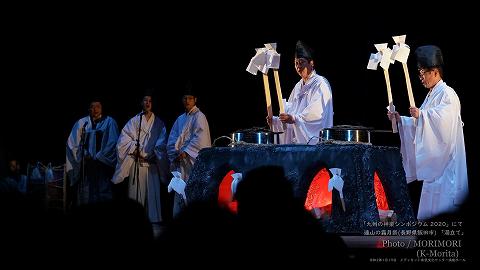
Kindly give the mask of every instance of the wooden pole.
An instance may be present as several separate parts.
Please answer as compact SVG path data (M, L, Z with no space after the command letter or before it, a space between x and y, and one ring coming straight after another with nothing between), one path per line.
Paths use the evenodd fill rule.
M341 199L342 208L345 213L346 211L345 203L343 198L339 198Z
M403 68L406 81L407 88L409 101L410 107L416 107L415 104L410 78L407 65L406 63L402 63Z
M390 112L394 112L393 101L390 83L388 69L384 69L384 73L387 89L387 93L389 106L389 110ZM392 127L393 133L397 133L398 132L397 127L397 125L395 117L393 117L391 121L392 123Z
M285 111L284 107L282 94L281 90L279 77L278 70L276 69L274 69L274 73L276 88L278 101L279 103L279 107L280 113L284 113Z
M279 77L278 70L276 69L274 69L274 73L276 88L278 101L279 103L279 113L285 113L285 109L284 107L282 94L281 90ZM287 127L287 125L288 124L284 123L282 125L284 131L286 131Z
M268 79L268 75L267 74L263 74L264 90L265 90L266 104L268 117L271 118L273 117L273 113L272 108L270 91ZM272 125L270 125L270 129L272 130Z

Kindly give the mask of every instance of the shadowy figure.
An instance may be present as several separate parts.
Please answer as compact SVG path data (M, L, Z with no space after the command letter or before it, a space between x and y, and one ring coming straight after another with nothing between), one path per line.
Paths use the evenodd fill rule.
M10 159L8 162L8 170L6 178L5 177L5 182L10 182L13 180L16 184L19 192L23 193L21 194L26 194L27 190L27 177L22 171L22 169L20 163L17 159Z
M291 184L286 178L282 167L274 166L263 166L249 171L238 185L235 196L238 202L238 210L241 232L240 240L245 248L243 255L249 258L257 257L261 260L275 263L294 262L304 264L321 265L333 259L342 263L346 262L347 256L346 247L342 240L339 236L325 233L321 225L303 206L303 202L294 197ZM266 254L264 250L270 250Z
M218 261L228 261L234 259L242 248L238 243L238 232L236 216L226 209L219 207L216 202L196 202L189 205L182 210L168 226L158 239L157 244L157 250L154 254L161 254L173 263L184 263L185 259L192 260L196 267L203 266L208 266L210 269Z
M67 237L68 241L65 245L76 254L88 253L86 260L92 260L96 258L103 260L108 256L113 254L136 255L147 254L152 250L153 236L152 227L144 208L140 203L130 199L99 202L81 206L73 210L67 221L68 227Z

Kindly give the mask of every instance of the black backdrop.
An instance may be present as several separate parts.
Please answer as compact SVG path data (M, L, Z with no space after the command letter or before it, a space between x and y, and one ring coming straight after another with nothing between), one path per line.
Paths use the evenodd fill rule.
M3 86L1 95L2 125L1 153L2 165L9 156L16 156L23 160L63 163L65 142L75 121L87 114L88 101L94 96L104 97L104 112L117 120L120 128L139 110L139 95L144 87L155 87L159 96L155 110L170 128L178 114L182 112L181 93L187 80L191 79L199 96L198 105L208 118L213 139L239 129L265 126L265 99L261 75L254 76L245 71L255 48L269 42L278 42L277 50L281 54L280 79L284 98L288 98L291 90L299 78L293 68L293 56L296 40L302 39L316 50L316 71L330 81L333 91L334 125L345 124L369 126L379 129L390 129L386 116L387 97L385 81L381 70L373 71L365 69L371 52L375 52L374 43L388 42L391 48L393 41L391 36L407 34L407 42L413 50L420 45L436 44L443 50L446 67L446 82L456 90L461 100L470 175L476 174L473 168L475 111L474 65L477 54L474 50L474 26L477 20L466 6L459 11L453 8L429 9L417 5L398 10L394 7L366 6L356 7L339 5L335 7L309 3L302 9L296 4L271 7L258 3L212 7L200 2L194 6L171 7L87 6L35 6L6 8L3 20L2 43ZM389 67L394 103L401 114L408 114L408 100L403 70L399 62ZM413 55L408 62L416 104L420 106L428 90L419 85ZM275 114L278 113L273 76L270 72L270 83Z

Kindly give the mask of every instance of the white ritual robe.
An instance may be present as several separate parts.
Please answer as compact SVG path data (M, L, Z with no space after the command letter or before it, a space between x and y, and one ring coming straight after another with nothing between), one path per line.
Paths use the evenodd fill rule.
M164 182L168 181L167 178L168 162L166 150L167 135L165 125L161 119L152 114L148 121L145 116L139 114L128 121L122 130L117 145L118 161L115 173L111 182L119 183L129 176L129 197L141 203L145 208L151 222L158 222L162 221L160 197L160 181ZM149 162L139 162L138 171L138 177L135 178L136 172L135 159L131 154L135 151L138 135L140 120L140 116L142 120L141 125L139 144L140 156Z
M329 128L333 126L333 103L331 87L327 79L317 74L313 70L305 86L302 79L297 83L291 93L285 108L285 112L293 116L294 120L294 124L286 124L286 130L284 130L282 123L276 115L272 121L273 131L278 132L285 132L280 135L280 144L316 144L319 140L320 130L324 128Z
M417 218L422 221L440 214L449 212L456 211L466 198L468 194L468 181L462 119L460 113L461 106L457 95L454 90L440 79L425 100L420 108L420 114L415 124L413 117L401 117L399 128L401 143L401 151L403 159L403 163L407 178L410 181L414 179L423 180L423 185Z
M188 113L184 113L177 118L173 126L168 139L167 150L171 166L171 170L177 170L182 174L182 178L187 182L191 172L199 151L204 148L211 146L211 140L208 122L205 115L195 106ZM174 209L173 211L175 216L179 213L180 209L179 202L180 197L176 195L175 198ZM178 162L173 161L183 151L187 153L188 157Z
M83 180L77 188L77 203L82 204L91 203L108 200L112 198L111 184L110 180L114 168L116 164L116 145L119 134L117 124L115 120L108 116L99 118L93 125L91 118L89 116L81 118L77 121L72 129L67 141L66 150L66 171L70 181L70 185L73 186L79 182L79 180ZM84 161L84 167L82 173L82 159L88 156L91 158ZM85 142L81 141L83 136ZM83 146L86 148L82 151Z

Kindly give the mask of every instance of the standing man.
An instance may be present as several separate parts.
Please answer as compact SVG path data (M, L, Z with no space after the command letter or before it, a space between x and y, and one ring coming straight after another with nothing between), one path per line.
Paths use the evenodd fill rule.
M318 75L314 69L313 51L305 44L301 40L296 43L295 62L294 60L295 68L301 79L295 86L291 93L285 108L285 113L281 113L279 117L267 118L268 125L273 125L273 131L278 132L284 132L280 137L280 143L287 144L305 144L309 143L313 144L317 143L321 128L328 128L333 126L333 108L332 91L329 82L325 77Z
M152 112L153 103L153 89L147 89L142 99L142 112L141 112L129 120L122 130L117 144L118 162L112 182L118 184L128 177L128 197L139 202L144 206L151 223L157 223L162 222L162 218L160 198L160 182L167 182L168 160L166 150L167 135L166 128L163 121Z
M27 177L26 175L22 173L20 162L16 159L10 159L8 163L8 171L6 179L7 178L8 178L17 184L18 190L20 192L23 194L27 194Z
M400 116L398 112L388 113L389 119L396 117L398 123L401 142L401 151L407 180L417 179L423 183L417 218L422 221L443 213L456 211L466 198L468 194L468 183L466 159L460 101L455 91L443 81L443 58L441 50L435 45L420 46L415 52L420 81L429 92L420 108L413 107L409 108L411 117Z
M167 149L172 171L178 170L182 175L182 178L187 182L199 151L203 148L211 146L211 140L208 122L206 117L196 105L197 98L190 85L183 96L183 104L185 112L180 115L176 120L173 126L168 139ZM178 204L179 197L175 195L174 210L174 216L176 216L180 210Z
M70 180L70 184L76 205L93 203L112 199L112 183L110 182L116 162L116 144L118 137L118 129L116 121L109 116L103 115L102 102L98 99L93 99L90 104L89 111L89 115L78 120L72 129L67 141L66 150L66 170Z

